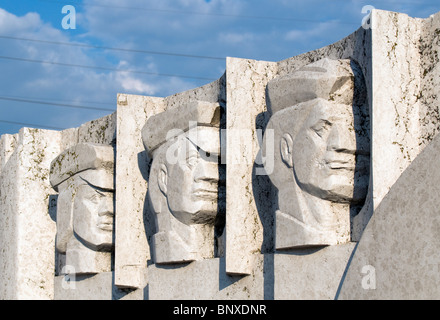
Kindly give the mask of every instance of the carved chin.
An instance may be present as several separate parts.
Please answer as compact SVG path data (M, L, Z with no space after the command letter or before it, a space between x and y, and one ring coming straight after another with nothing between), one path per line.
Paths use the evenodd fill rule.
M98 227L96 227L91 230L91 233L87 233L83 234L80 230L75 230L75 235L84 245L97 251L108 251L112 249L113 243L113 234L112 230L104 230Z
M320 181L320 183L306 184L299 184L300 188L304 191L318 198L334 202L343 203L350 203L355 201L353 184L347 183L349 182L344 183L344 181L335 181L335 179L329 178L324 181Z
M218 210L216 201L199 201L197 206L195 206L191 209L189 209L185 212L172 212L173 216L178 220L183 223L187 225L196 224L214 224L214 223Z

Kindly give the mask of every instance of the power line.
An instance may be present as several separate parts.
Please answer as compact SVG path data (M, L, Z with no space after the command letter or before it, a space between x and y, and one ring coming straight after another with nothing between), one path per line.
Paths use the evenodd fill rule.
M9 98L15 98L20 99L35 100L42 101L42 100L46 101L57 102L72 102L72 99L63 99L49 98L43 97L45 98L39 97L32 97L26 96L28 97L16 96L11 96L6 94L0 93L0 97L1 96ZM81 103L94 104L106 105L108 106L116 104L114 103L116 102L112 102L92 101L81 101Z
M43 101L34 100L8 97L0 96L0 100L12 101L17 102L29 103L54 106L78 109L94 110L101 111L108 111L113 112L116 110L114 109L99 108L93 107L77 105L65 104L54 103Z
M46 129L59 130L64 130L65 128L54 127L50 126L27 123L21 122L10 121L4 120L0 120L0 123L12 124L15 125L29 127L34 127Z
M107 50L137 53L156 55L162 55L182 57L189 58L203 59L220 60L224 61L227 58L209 56L197 55L193 55L180 53L176 53L155 51L142 50L112 47L93 45L82 43L77 43L54 41L46 40L15 37L4 35L0 35L0 38L4 39L25 41L43 43L57 45L61 45L78 47L98 49Z
M305 22L310 23L323 22L318 20L306 19L295 18L289 17L281 17L259 16L241 15L233 14L215 13L192 11L188 11L165 9L161 9L140 7L118 6L113 5L95 4L87 4L70 1L65 1L63 2L71 5L108 8L117 9L132 10L141 11L156 12L177 14L198 15L207 16L226 17L237 18L250 19L263 20L286 21ZM359 23L347 22L338 21L340 24L359 25ZM39 0L43 2L54 3L59 3L58 1L50 0Z
M0 56L0 59L12 60L17 61L36 63L58 65L68 67L72 67L93 69L118 72L125 73L134 73L139 74L159 76L168 77L174 77L192 79L203 80L207 80L212 81L217 79L212 78L202 77L198 77L182 75L171 74L157 73L140 71L132 70L126 70L106 67L94 66L79 65L75 64L63 63L50 61L38 60L23 58L4 56Z

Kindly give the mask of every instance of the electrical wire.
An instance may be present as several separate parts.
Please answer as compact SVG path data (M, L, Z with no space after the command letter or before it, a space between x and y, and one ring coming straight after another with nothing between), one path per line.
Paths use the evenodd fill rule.
M37 104L61 107L79 109L93 110L98 111L107 111L114 112L115 110L116 109L99 108L87 106L75 105L67 104L55 103L44 101L34 100L28 99L16 98L0 96L0 100L19 102Z
M82 43L76 43L55 41L36 39L16 37L5 35L0 35L0 39L16 40L33 42L49 44L59 45L88 48L116 51L136 53L155 55L163 55L180 57L202 59L220 60L223 61L227 58L199 55L195 55L179 53L164 52L156 51L143 50L122 48L112 47L93 45Z
M35 63L56 65L68 67L72 67L92 69L117 72L124 73L131 73L149 75L167 77L188 78L186 79L206 80L212 81L217 80L213 78L190 76L173 74L169 74L149 72L132 70L126 70L114 68L97 66L90 66L74 64L67 63L63 63L51 61L38 60L23 58L14 57L6 56L0 56L0 59L18 61Z
M29 127L34 127L46 129L57 130L64 130L65 128L54 127L52 126L41 125L29 123L12 121L4 120L0 120L0 123L3 123L15 125Z
M291 21L299 22L316 23L321 21L310 19L304 19L288 17L281 17L259 16L241 15L235 14L213 13L208 12L188 11L177 10L167 9L163 9L140 7L119 6L111 5L82 3L71 1L63 1L63 4L67 4L80 6L87 7L98 7L105 8L130 10L141 11L156 12L177 14L196 15L209 16L224 17L237 18L248 19L265 20L284 21L293 22ZM340 21L339 24L359 25L359 23L347 22ZM50 3L59 3L58 1L50 0L41 0L39 1Z

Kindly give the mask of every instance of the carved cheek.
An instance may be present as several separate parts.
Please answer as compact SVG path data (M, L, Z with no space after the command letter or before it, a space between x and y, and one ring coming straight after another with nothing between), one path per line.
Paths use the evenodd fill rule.
M315 180L323 177L323 174L318 173L323 170L322 164L323 154L325 150L325 142L320 138L311 136L315 133L310 132L307 134L298 135L294 142L293 155L294 170L297 178L302 184L313 184Z

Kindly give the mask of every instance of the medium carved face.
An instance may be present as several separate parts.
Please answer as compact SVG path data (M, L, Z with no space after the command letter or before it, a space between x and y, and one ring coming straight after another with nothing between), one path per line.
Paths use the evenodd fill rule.
M159 182L162 192L166 194L168 205L171 213L180 221L186 224L213 223L218 211L218 205L220 198L224 196L224 192L219 192L220 179L219 177L223 175L218 171L222 169L219 165L219 130L215 128L204 127L196 129L197 134L194 138L190 134L186 134L179 138L172 146L173 155L179 160L173 164L163 165L159 175Z
M368 145L357 138L354 122L352 107L348 105L329 103L318 98L315 104L296 136L292 138L288 133L284 135L281 142L281 151L284 161L292 167L298 184L306 192L323 199L339 202L357 202L364 199L367 191L366 187L359 189L355 187L355 177L358 181L368 177L369 155L368 149L360 146Z
M75 234L90 246L97 250L105 250L111 248L113 241L114 193L110 191L99 188L83 182L77 189L74 202L73 211L73 227Z

